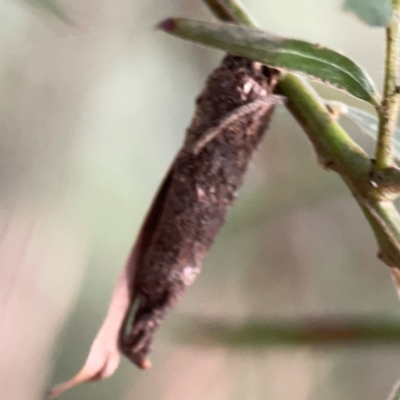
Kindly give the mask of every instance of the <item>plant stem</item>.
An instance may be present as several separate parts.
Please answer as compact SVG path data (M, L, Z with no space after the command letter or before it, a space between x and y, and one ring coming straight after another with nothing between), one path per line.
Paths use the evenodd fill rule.
M236 347L246 347L257 348L271 346L300 346L304 345L321 346L343 346L367 344L372 345L397 345L400 341L400 320L379 317L345 316L334 316L306 317L299 319L286 319L264 321L250 320L240 324L232 322L202 318L191 318L183 324L178 325L179 339L185 342L208 345L224 345Z
M379 118L379 125L378 138L375 157L376 159L376 169L381 170L393 166L394 162L394 150L393 146L394 132L397 120L399 107L399 93L397 93L397 81L398 59L397 55L399 43L399 24L400 0L392 0L393 10L393 15L391 23L386 29L386 47L385 70L382 104L378 110Z
M208 7L214 15L217 18L222 21L227 22L235 22L233 15L231 15L221 2L222 1L216 0L203 0L204 2Z
M358 203L373 231L380 249L379 256L382 261L392 268L391 272L400 297L400 216L392 202L380 200L381 191L372 187L369 176L370 166L370 160L368 156L348 135L332 117L327 110L323 102L310 86L302 79L291 73L286 73L281 79L279 87L288 100L287 106L290 112L303 128L309 139L313 145L320 163L325 167L336 171L347 185ZM235 0L203 0L208 4L223 4L220 13L219 18L254 27L252 20ZM400 5L400 0L394 0L394 21L397 21ZM391 121L393 125L397 114L391 105L394 116ZM398 28L392 27L391 35ZM392 62L396 62L392 56ZM391 69L391 73L396 72ZM393 46L391 51L395 50Z
M314 148L322 166L333 169L345 176L347 181L352 182L351 186L359 186L360 181L367 172L369 167L369 161L365 152L352 140L338 123L332 119L322 100L314 90L304 79L293 74L287 73L280 80L279 87L287 99L287 107L305 131ZM365 176L365 188L358 187L358 190L368 191L368 183Z
M211 10L216 17L221 20L227 22L232 22L255 28L257 27L257 25L253 18L247 13L237 0L234 1L230 0L203 0Z

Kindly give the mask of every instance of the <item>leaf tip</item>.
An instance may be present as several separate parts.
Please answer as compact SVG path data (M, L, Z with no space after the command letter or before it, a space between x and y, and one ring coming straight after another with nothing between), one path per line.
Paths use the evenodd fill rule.
M158 30L162 30L166 32L170 32L176 29L176 20L172 18L169 18L162 21L158 24L156 25L156 29Z
M75 386L81 383L86 382L93 380L101 379L101 376L100 378L89 376L81 372L78 374L73 378L69 380L55 386L48 390L46 394L46 400L52 400L60 396L61 394Z
M60 395L74 386L80 382L74 382L76 381L72 380L57 385L48 390L45 396L45 400L52 400L60 396Z
M120 355L117 350L109 352L105 351L98 347L98 343L102 343L97 336L91 350L87 360L80 372L71 379L55 386L46 393L46 400L51 400L56 398L66 391L79 384L101 380L110 377L115 371L119 364L120 359Z
M152 366L152 364L150 360L148 359L144 359L139 366L141 369L146 370L150 369Z

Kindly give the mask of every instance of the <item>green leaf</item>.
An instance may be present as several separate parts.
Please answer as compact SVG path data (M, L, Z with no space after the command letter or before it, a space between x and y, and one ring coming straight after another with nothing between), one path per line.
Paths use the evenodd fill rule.
M392 18L393 12L391 0L345 0L343 4L343 9L349 11L353 13L362 21L372 26L379 27L384 27L388 26Z
M280 36L256 29L224 23L214 23L178 18L166 20L159 24L159 28L175 36L201 44L224 50L232 54L243 56L276 68L304 74L313 79L346 91L356 97L372 104L377 107L379 103L379 95L371 79L358 65L348 58L332 50L319 45L299 40L285 38Z
M25 3L31 6L42 10L58 18L64 22L70 25L76 25L69 16L64 7L60 4L59 0L21 0Z
M325 103L336 113L341 117L343 117L347 119L356 125L364 133L368 136L375 140L377 139L378 125L378 120L376 116L368 112L358 108L350 106L340 102L333 101L331 102L329 101ZM397 127L395 130L395 142L394 140L395 154L397 159L400 160L400 128Z

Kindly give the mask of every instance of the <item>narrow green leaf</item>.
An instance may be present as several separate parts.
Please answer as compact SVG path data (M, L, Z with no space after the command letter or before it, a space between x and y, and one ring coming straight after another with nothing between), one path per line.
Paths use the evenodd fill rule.
M175 36L201 44L224 50L229 53L246 57L273 67L303 74L313 79L346 91L356 97L372 104L377 107L379 103L379 96L372 80L358 65L348 58L334 51L319 45L299 40L285 38L280 36L256 29L224 23L214 23L178 18L164 21L157 27Z
M343 4L343 10L349 11L353 13L362 21L372 26L379 27L384 27L388 26L392 18L393 12L391 0L345 0Z
M377 138L378 126L378 120L376 116L368 112L358 108L350 106L340 102L333 102L326 102L339 116L347 119L359 127L361 131L374 140L378 139ZM395 141L394 139L395 154L397 159L400 160L400 128L397 127L395 130Z
M42 10L58 18L64 22L70 25L76 25L69 16L65 9L61 4L59 0L21 0L25 3L31 6Z

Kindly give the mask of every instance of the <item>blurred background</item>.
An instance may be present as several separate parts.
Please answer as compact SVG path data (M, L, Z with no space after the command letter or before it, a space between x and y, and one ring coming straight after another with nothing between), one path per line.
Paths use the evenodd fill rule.
M0 397L5 400L41 400L47 387L73 376L82 365L106 311L112 288L155 192L180 145L194 109L194 102L209 72L216 67L223 54L187 43L153 30L157 22L171 15L207 19L211 17L200 0L66 0L62 2L77 26L69 25L18 0L0 0ZM297 320L311 316L361 315L368 319L379 317L398 321L400 306L386 266L376 260L377 247L365 219L337 175L320 170L306 136L281 106L252 166L238 200L205 263L202 274L177 308L170 314L156 337L152 369L144 373L125 361L114 377L99 383L80 386L63 395L64 400L109 399L211 400L258 399L384 399L400 375L400 351L396 346L378 345L318 348L313 346L267 347L258 342L244 348L194 340L183 330L196 331L199 322L216 319L245 326L248 321ZM341 10L341 1L242 0L265 30L321 43L345 52L364 66L381 86L384 30L368 27ZM363 107L359 102L331 89L315 85L323 96ZM352 125L345 126L369 150L372 144Z

